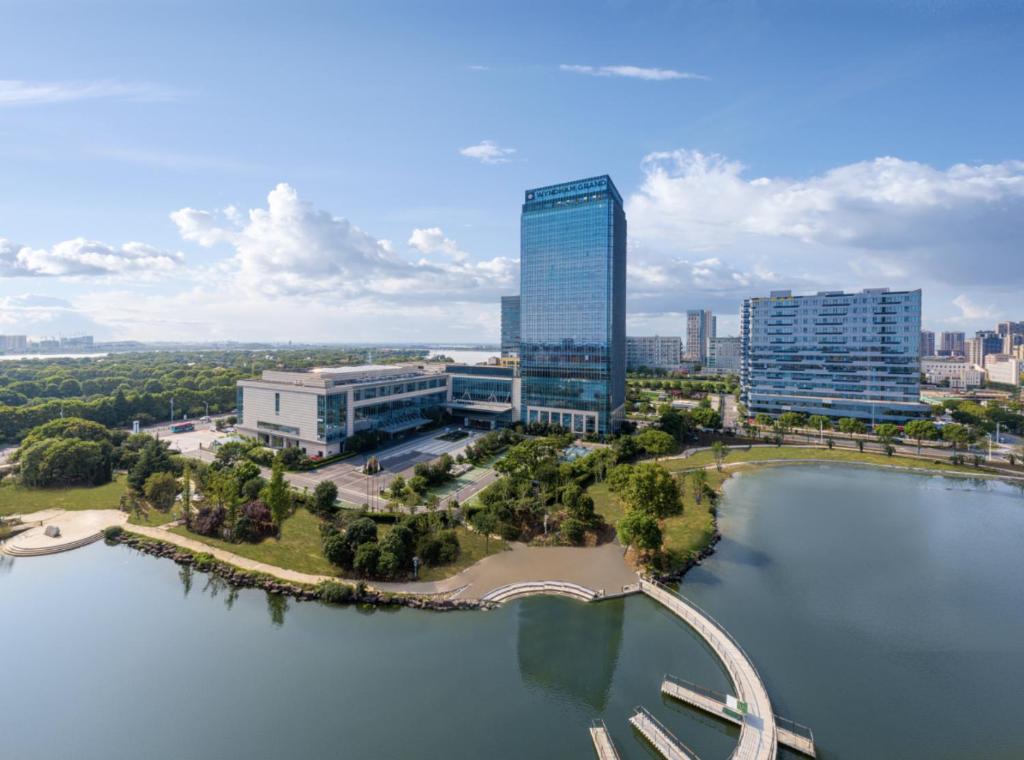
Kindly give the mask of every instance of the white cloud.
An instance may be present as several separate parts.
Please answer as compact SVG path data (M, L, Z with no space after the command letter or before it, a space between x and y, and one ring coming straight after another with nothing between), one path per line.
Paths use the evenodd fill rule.
M0 332L24 334L34 337L101 333L99 325L77 309L71 302L60 298L28 293L0 297Z
M94 99L123 99L143 101L160 101L173 99L179 95L170 89L148 83L126 83L114 81L74 82L30 82L19 80L0 80L0 107L48 104Z
M61 242L47 249L40 249L18 244L0 237L0 277L38 277L141 276L170 272L180 266L184 255L165 251L143 243L129 242L119 246L78 238Z
M487 164L495 164L506 163L511 160L509 157L517 151L513 148L509 148L503 147L491 140L484 140L478 144L460 149L459 153L466 157L475 159Z
M457 261L465 261L469 255L459 249L458 244L453 240L445 237L439 226L431 228L420 228L414 229L408 241L408 245L423 254L430 254L439 253L448 256Z
M600 66L561 64L558 69L568 72L600 77L616 77L631 78L651 81L686 80L707 80L708 77L694 73L675 70L625 65Z
M266 208L251 209L245 216L232 207L219 212L185 208L170 214L183 238L207 247L229 243L235 254L219 268L246 293L258 292L270 298L296 296L329 300L374 298L380 301L423 302L480 301L495 300L498 293L511 287L517 274L517 262L501 257L483 261L473 260L438 228L415 229L408 244L423 256L415 262L398 256L389 242L372 237L346 219L317 208L300 198L292 186L281 182L268 195Z
M631 239L641 256L716 258L745 273L770 262L778 281L817 282L828 288L877 283L914 288L929 284L1024 287L1024 267L1019 266L1019 219L1024 218L1024 161L972 166L959 164L944 170L890 156L838 167L806 179L775 177L746 178L744 165L720 156L685 150L651 154L644 159L645 181L627 202Z

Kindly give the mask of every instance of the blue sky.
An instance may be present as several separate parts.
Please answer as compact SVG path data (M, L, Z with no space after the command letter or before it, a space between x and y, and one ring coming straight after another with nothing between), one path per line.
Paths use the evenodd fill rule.
M789 287L796 291L883 286L924 288L926 327L970 331L1024 315L1020 219L1024 218L1024 105L1022 101L1024 10L1011 2L631 3L2 3L5 43L0 53L0 331L41 335L87 331L108 339L497 340L497 295L518 290L519 206L524 188L609 172L625 198L630 232L629 333L680 334L687 308L712 307L730 332L741 297Z

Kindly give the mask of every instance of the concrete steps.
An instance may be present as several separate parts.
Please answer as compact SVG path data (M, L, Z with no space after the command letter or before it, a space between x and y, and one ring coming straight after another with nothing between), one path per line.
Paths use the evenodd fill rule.
M494 589L482 597L481 601L501 603L525 596L546 594L566 596L587 602L600 598L598 592L574 583L559 581L539 581L537 582L524 582L511 584Z
M10 556L18 557L41 556L49 555L71 550L93 543L103 537L103 531L99 532L74 540L41 547L24 548L12 540L0 545L0 552Z

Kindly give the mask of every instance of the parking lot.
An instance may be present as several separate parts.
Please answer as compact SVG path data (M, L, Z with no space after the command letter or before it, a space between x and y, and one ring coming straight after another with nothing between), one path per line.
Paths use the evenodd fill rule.
M311 490L322 480L332 480L338 487L339 499L353 505L369 504L373 509L385 509L388 501L378 495L380 490L387 488L394 477L400 474L407 479L413 475L413 468L419 463L432 461L447 453L455 457L484 433L480 431L470 431L468 436L456 441L445 441L438 437L455 427L431 431L383 449L324 466L316 471L299 473L289 473L288 480L298 488L307 487ZM361 470L368 456L376 456L381 465L381 471L375 475L365 475Z

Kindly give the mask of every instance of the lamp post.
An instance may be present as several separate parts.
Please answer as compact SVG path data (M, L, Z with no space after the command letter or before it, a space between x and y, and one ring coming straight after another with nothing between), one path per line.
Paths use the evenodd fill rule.
M170 421L173 422L174 418L174 401L173 396L170 400Z

